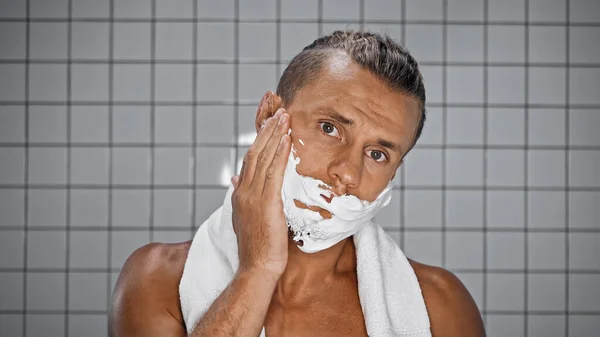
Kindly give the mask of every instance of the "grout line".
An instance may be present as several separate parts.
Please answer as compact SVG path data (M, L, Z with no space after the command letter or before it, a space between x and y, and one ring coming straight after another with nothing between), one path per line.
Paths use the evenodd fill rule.
M323 36L323 21L324 23L323 16L323 0L318 0L318 15L317 13L318 36L319 38ZM345 20L344 23L346 22Z
M523 277L524 287L524 325L523 337L528 337L529 328L529 317L528 313L529 307L529 266L528 262L529 252L528 240L529 224L529 170L529 108L527 104L529 103L529 60L530 62L529 45L530 34L529 25L529 0L524 0L525 18L525 32L524 45L525 61L526 65L524 73L524 95L526 105L524 111L524 147L525 149L523 153L524 159L524 223L524 259L523 264L525 272Z
M150 26L151 30L150 47L151 58L150 67L150 146L149 171L150 179L149 213L148 215L149 225L149 241L154 242L154 225L155 179L156 171L155 167L157 163L155 147L156 137L156 110L155 106L156 94L156 25L156 0L151 0L151 18L152 18Z
M566 105L565 115L565 184L568 188L565 189L565 200L566 204L565 211L565 274L565 330L564 332L566 337L569 337L570 329L570 320L572 313L570 310L570 276L570 249L570 234L572 231L569 224L570 218L570 181L569 177L570 173L569 155L570 135L570 53L570 29L571 25L570 18L570 0L566 0L565 5L566 32L565 37L565 49L566 53L565 58L565 107Z
M28 235L29 219L28 215L29 211L29 190L28 186L29 182L29 125L30 107L28 103L30 94L29 89L30 66L29 62L30 56L31 27L30 20L30 9L31 7L30 0L25 0L26 4L26 27L25 58L25 79L24 83L25 101L25 131L24 129L25 136L24 171L24 215L23 248L23 295L22 299L23 303L23 309L21 313L22 317L22 336L27 337L27 305L28 263Z
M447 134L448 124L448 112L445 106L442 110L442 148L441 152L442 156L441 169L441 233L442 268L446 268L447 258L446 215L446 206L447 188L446 184L447 152L447 148L448 138ZM443 0L443 12L442 51L442 101L447 102L447 79L448 39L448 27L446 23L448 19L448 0Z
M235 146L234 151L233 166L234 170L233 175L237 174L242 169L238 166L239 148L240 147L239 140L239 107L240 103L239 90L239 69L240 65L239 48L240 8L240 0L235 0L234 7L234 61L234 96L234 142Z
M488 97L488 67L483 67L483 92L484 96L483 113L483 161L482 170L483 178L482 185L483 189L482 193L483 227L483 259L482 286L483 288L481 313L487 312L488 308L488 300L487 296L488 288L487 252L488 218L488 192L489 188L487 180L487 171L488 163L487 159L488 151L488 108L489 104ZM489 6L489 0L484 0L483 4L484 28L483 58L486 63L488 59L488 46L489 20L488 14ZM484 326L488 326L488 314L484 313L483 318Z
M109 311L111 307L112 289L112 272L112 262L113 216L113 193L114 189L113 184L114 177L113 170L114 150L113 146L114 134L114 126L113 128L114 118L113 100L114 92L114 65L111 61L109 64L109 74L108 111L109 145L108 170L108 177L109 181L108 188L108 193L107 210L108 214L107 221L108 232L107 239L107 259L106 280L107 308ZM109 60L113 60L114 54L114 0L109 0L110 21L109 28Z
M65 263L66 269L65 274L64 304L65 308L64 321L64 327L65 337L69 336L69 313L70 308L69 303L70 299L69 295L70 285L70 233L71 219L70 215L71 197L71 187L72 159L71 134L72 112L71 106L72 94L72 65L69 60L67 67L67 75L66 79L67 83L67 95L66 120L67 124L66 129L67 144L68 144L66 155L66 176L67 180L66 197L66 204L65 225L66 231L64 232L66 244ZM72 23L71 19L72 15L73 4L73 0L68 0L68 11L67 46L67 58L70 60L72 55Z
M198 143L197 141L198 137L197 122L198 124L197 95L198 72L197 65L193 65L192 82L192 143L191 166L192 182L191 191L190 234L190 239L194 237L195 232L196 216L196 197L197 179L196 175L197 167L197 157L196 155ZM192 58L195 62L197 58L198 40L198 5L197 1L193 1L193 13L194 19L192 37Z
M406 224L406 218L405 214L406 204L406 168L405 163L403 163L400 170L400 231L400 248L404 253L406 244L406 234L405 230ZM406 0L401 0L401 16L402 20L401 29L401 42L403 47L405 47L406 33L406 26L404 22L406 17Z

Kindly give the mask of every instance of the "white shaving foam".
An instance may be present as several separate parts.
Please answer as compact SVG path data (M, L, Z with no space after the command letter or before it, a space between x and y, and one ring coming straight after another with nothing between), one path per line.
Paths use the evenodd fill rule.
M324 189L323 186L329 187L325 182L316 179L298 174L296 167L301 159L293 157L296 152L292 145L286 168L282 190L282 198L284 206L284 211L289 229L295 234L293 239L297 242L302 241L302 246L298 245L299 249L306 253L314 253L328 248L348 237L355 234L360 228L371 220L380 209L388 205L391 199L392 185L391 181L373 202L365 201L351 195L338 196L330 191ZM328 211L333 215L330 219L325 219L317 212L308 209L298 208L293 201L297 200L308 206L317 206ZM326 201L320 194L332 197L331 202Z

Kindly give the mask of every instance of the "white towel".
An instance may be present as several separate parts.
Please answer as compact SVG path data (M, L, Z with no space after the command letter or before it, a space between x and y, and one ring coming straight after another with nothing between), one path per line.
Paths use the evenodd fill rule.
M380 226L369 222L353 237L356 248L358 288L360 301L368 334L372 337L431 337L429 319L422 293L415 274L406 257L397 245ZM232 213L231 200L232 188L230 187L222 206L209 217L199 228L192 242L185 265L179 288L181 307L188 334L192 332L196 324L209 308L213 302L227 286L233 278L239 264L236 238L232 225L231 217ZM260 336L265 336L264 328Z

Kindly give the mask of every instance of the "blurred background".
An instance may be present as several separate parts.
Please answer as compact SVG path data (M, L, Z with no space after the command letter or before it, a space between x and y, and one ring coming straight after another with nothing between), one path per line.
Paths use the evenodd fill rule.
M428 117L423 136L397 176L392 203L376 217L411 259L451 269L466 284L481 310L490 336L597 336L600 329L600 57L600 0L213 0L0 0L0 336L106 336L107 302L123 262L133 250L149 242L177 242L189 240L198 226L221 204L229 182L254 135L253 123L257 104L265 90L273 90L289 59L319 36L344 28L365 29L386 33L405 44L421 64L427 89Z

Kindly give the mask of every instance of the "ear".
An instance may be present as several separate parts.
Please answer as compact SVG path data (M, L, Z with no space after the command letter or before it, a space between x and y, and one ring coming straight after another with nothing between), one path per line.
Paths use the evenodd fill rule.
M281 107L282 101L280 97L272 91L268 91L262 98L257 110L255 122L255 126L257 133L260 132L261 127L266 120L270 117L274 115L277 110Z

